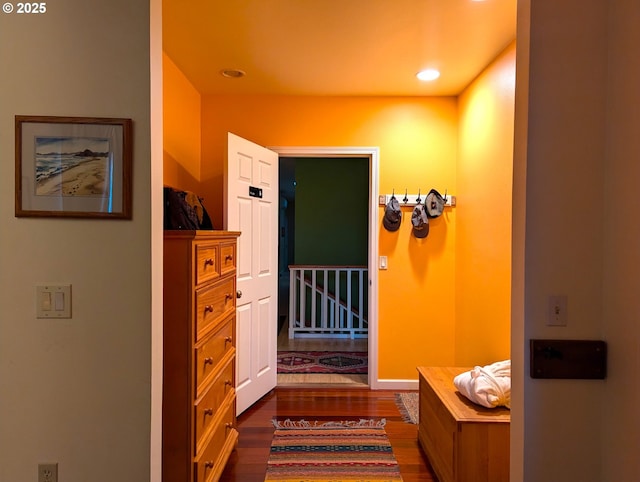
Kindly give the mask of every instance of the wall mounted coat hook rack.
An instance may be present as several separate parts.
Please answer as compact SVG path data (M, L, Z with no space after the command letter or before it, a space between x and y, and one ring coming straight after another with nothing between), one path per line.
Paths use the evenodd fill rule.
M414 206L422 202L421 195L421 191L417 194L409 194L406 189L404 197L401 201L401 206L408 206L406 207ZM448 194L448 191L445 191L445 195L443 196L444 202L445 207L452 207L456 206L457 201L456 196ZM381 206L386 204L390 201L392 197L395 197L395 191L391 194L381 194L379 197L379 203Z

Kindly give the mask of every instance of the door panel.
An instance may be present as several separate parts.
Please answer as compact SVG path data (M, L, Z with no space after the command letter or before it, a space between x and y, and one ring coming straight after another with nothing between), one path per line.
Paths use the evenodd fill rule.
M230 133L228 137L228 147L225 185L226 219L226 229L241 231L238 248L237 289L243 294L237 301L237 414L241 413L277 385L276 345L277 325L277 296L278 282L277 269L278 255L277 251L278 219L278 154L265 148ZM250 187L255 193L258 189L262 196L250 196Z
M259 374L263 374L271 369L271 361L270 354L272 350L269 349L265 350L263 346L259 346L260 350L256 355L257 365L257 371ZM258 301L260 302L258 303L260 314L259 318L262 320L268 319L269 315L273 308L271 305L272 301L269 297ZM258 326L258 330L270 329L267 323L263 323ZM268 337L269 333L260 332L256 336L264 337Z
M278 220L272 218L272 206L261 202L259 205L260 214L259 239L258 249L260 250L258 272L259 276L272 275L277 281L277 275L273 271L272 259L274 250L272 237L273 232L272 228L274 224L277 227ZM277 258L277 250L275 255ZM277 229L276 230L277 237Z
M236 390L239 391L241 387L245 386L250 383L251 377L251 360L247 357L240 357L240 352L244 352L241 347L246 346L250 346L250 341L252 334L251 329L251 304L246 304L237 307L237 331L236 340L238 350L236 360L237 364L236 375Z
M241 254L238 259L238 264L237 277L238 281L243 280L248 280L251 278L252 254L252 239L251 234L252 230L251 215L251 204L250 200L244 199L237 199L238 211L237 215L238 219L238 230L242 233L247 233L247 236L240 236L238 243L238 249Z

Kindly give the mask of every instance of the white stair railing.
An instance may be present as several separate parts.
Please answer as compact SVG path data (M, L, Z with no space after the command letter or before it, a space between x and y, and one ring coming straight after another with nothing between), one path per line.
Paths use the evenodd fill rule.
M367 304L368 270L363 266L330 266L290 265L289 316L289 338L302 337L366 337L368 333Z

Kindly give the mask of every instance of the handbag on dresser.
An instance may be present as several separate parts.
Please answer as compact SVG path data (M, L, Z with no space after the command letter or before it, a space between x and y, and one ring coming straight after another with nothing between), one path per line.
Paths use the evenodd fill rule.
M164 188L164 230L212 230L213 226L206 209L202 203L202 199L196 194L190 191L180 190L166 186Z

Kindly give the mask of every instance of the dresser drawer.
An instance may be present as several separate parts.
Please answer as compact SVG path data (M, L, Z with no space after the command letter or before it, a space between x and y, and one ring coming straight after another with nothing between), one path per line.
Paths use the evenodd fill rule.
M200 453L205 441L207 433L211 427L211 425L229 392L234 392L233 381L235 356L229 356L225 366L220 373L206 390L204 394L195 404L195 433L196 453Z
M235 277L225 279L214 285L197 291L196 294L196 308L197 312L196 321L196 340L200 339L219 321L224 317L235 312Z
M231 272L235 271L236 267L236 243L228 243L226 244L221 244L220 249L220 270L221 276Z
M227 352L233 349L234 345L233 317L227 320L210 336L200 344L196 346L195 353L195 377L197 390L197 394L203 393L208 378L219 368L219 364Z
M234 424L235 414L234 410L235 402L235 397L228 400L231 402L224 407L224 412L219 424L214 429L212 435L202 453L195 461L195 482L206 482L210 481L215 473L220 471L220 466L224 461L219 459L224 455L223 449L228 437L235 435L236 431Z
M205 282L220 277L220 247L219 243L203 242L199 242L195 244L195 255L196 267L195 271L196 277L196 285L200 285Z

